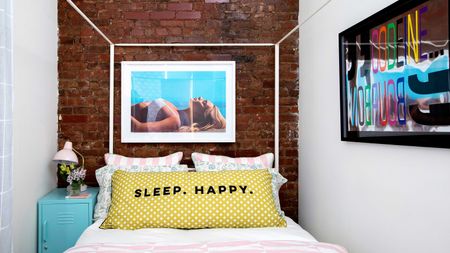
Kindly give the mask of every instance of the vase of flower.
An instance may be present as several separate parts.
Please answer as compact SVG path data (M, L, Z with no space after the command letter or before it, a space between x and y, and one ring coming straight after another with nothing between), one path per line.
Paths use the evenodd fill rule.
M70 191L70 195L72 196L76 196L80 195L81 191L81 184L78 182L72 182Z
M86 170L82 167L76 167L72 166L68 168L70 169L64 170L63 168L64 173L60 173L60 174L64 174L66 176L66 180L70 185L70 189L69 194L72 196L76 196L80 195L82 186L84 186L84 181L86 173Z
M67 178L67 182L71 185L72 188L71 193L72 196L76 196L80 194L80 189L82 184L84 184L84 180L86 171L83 167L79 167L70 171L70 172Z

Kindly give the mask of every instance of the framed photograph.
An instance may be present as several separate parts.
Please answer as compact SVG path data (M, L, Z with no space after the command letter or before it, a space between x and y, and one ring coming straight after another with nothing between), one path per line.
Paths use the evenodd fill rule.
M341 140L350 141L422 146L450 148L450 91L449 68L449 0L408 0L397 2L339 34L340 66L341 128Z
M123 61L122 65L121 110L121 141L125 143L206 143L217 142L228 143L235 142L235 61L168 61L164 62L158 61L137 62Z

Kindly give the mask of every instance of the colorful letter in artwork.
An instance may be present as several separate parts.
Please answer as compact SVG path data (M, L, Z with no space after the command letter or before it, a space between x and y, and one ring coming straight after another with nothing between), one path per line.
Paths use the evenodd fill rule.
M450 77L448 36L449 38L448 14L436 15L448 10L448 0L435 0L421 2L413 8L385 22L366 29L362 29L353 35L345 37L346 75L346 87L348 130L352 131L431 132L450 132ZM437 40L443 37L448 39Z

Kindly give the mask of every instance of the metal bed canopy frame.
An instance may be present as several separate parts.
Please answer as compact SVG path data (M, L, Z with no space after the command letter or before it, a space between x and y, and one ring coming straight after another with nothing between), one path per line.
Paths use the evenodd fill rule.
M274 148L275 162L274 166L277 170L279 167L279 89L280 73L279 75L280 61L280 44L290 36L297 30L321 9L332 0L329 0L323 4L320 8L300 24L295 27L276 43L117 43L113 43L83 12L72 0L66 0L81 17L100 35L110 44L110 64L109 111L109 153L113 153L114 104L114 56L115 47L274 47L275 49L275 92L274 99L275 97L274 108L275 108L274 115Z

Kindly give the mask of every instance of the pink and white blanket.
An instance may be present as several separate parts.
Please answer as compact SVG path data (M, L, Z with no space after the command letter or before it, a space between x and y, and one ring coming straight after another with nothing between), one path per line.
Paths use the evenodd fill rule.
M212 253L263 253L348 253L345 249L337 245L317 242L312 242L281 240L267 240L263 241L242 241L220 242L191 243L175 244L170 245L163 243L131 244L121 244L99 243L85 244L73 247L65 252L68 253L89 253L93 252L102 253L120 253L131 252L142 253L146 252L159 253L181 253L185 252Z

